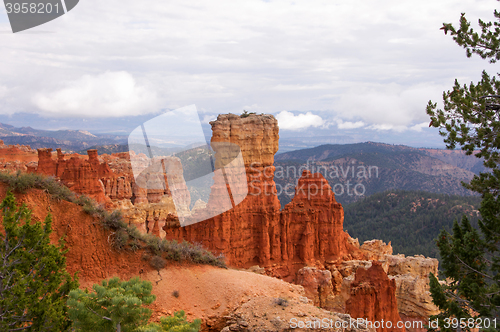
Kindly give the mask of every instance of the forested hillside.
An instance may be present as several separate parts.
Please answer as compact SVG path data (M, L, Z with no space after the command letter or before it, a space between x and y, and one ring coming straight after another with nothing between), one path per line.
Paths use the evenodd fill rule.
M477 225L478 209L480 202L480 197L464 197L452 195L430 193L421 191L388 191L386 192L378 193L354 203L344 206L345 215L344 228L352 237L358 238L360 242L376 238L387 242L391 241L395 254L400 253L407 255L421 254L425 256L437 257L438 252L434 240L438 235L441 229L446 228L449 232L455 219L460 220L464 214L469 217L473 225Z

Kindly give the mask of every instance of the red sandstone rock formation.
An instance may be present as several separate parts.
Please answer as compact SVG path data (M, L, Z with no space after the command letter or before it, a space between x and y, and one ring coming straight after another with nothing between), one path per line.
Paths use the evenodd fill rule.
M57 160L52 159L52 149L38 149L38 166L36 169L36 173L57 177L67 186L76 193L84 194L92 198L101 203L109 200L105 194L105 188L101 178L109 177L114 174L106 163L100 163L97 157L97 150L88 150L88 160L74 156L67 160L59 148L57 151Z
M291 280L303 285L308 295L316 304L328 309L337 307L354 316L374 320L399 318L394 301L394 280L389 281L384 271L380 272L376 262L367 270L361 266L369 260L380 260L392 251L391 247L379 241L367 242L361 246L343 231L343 209L336 201L332 190L322 175L304 171L298 183L293 200L281 212L274 182L274 156L278 148L278 131L277 122L272 116L254 115L244 118L234 115L221 115L212 124L214 149L216 153L216 161L228 157L216 149L216 143L226 142L238 145L243 156L247 180L248 196L233 209L197 224L181 228L170 192L188 206L191 199L184 180L178 158L171 158L168 182L162 171L148 173L145 183L136 183L132 173L129 153L101 157L101 163L95 150L88 150L88 159L75 154L70 158L58 149L56 160L49 149L40 149L37 172L58 177L73 190L93 197L100 201L114 200L114 206L125 208L125 220L142 230L169 239L184 239L202 244L213 251L225 253L228 264L239 267L258 265L264 266L267 274ZM196 213L222 204L222 197L227 194L229 186L223 178L217 176L208 203L196 202ZM148 186L147 181L162 184L162 187ZM400 293L408 288L401 282ZM150 163L147 157L143 156L145 165Z
M28 171L59 178L64 184L77 193L87 195L95 199L99 202L114 202L118 204L106 204L112 206L127 206L122 201L131 201L135 204L159 203L164 195L170 195L167 180L163 172L149 172L142 186L135 183L130 162L130 153L121 153L103 157L104 161L100 161L96 150L87 150L88 157L73 154L70 158L57 148L56 158L54 158L52 149L38 149L38 167L28 167ZM148 182L161 182L163 188L148 188ZM180 183L176 189L187 191ZM182 195L187 201L190 193ZM179 176L182 178L182 171Z
M2 164L4 165L7 163L17 163L21 165L28 163L37 161L37 154L35 150L31 149L31 147L26 145L5 145L3 141L4 140L0 140L0 168ZM20 166L19 169L23 169Z
M106 196L113 200L122 200L126 199L130 200L133 194L131 185L127 178L123 176L118 177L106 178L104 182Z
M38 149L38 166L36 170L37 173L50 176L56 176L57 174L57 163L56 161L52 159L52 149L48 148L50 149Z
M229 264L240 267L247 267L258 265L271 268L271 275L293 278L296 271L308 263L323 265L325 260L340 259L348 259L360 252L349 240L349 236L342 230L343 218L343 210L340 204L335 201L334 194L327 182L320 174L314 175L305 170L299 181L294 199L281 212L274 181L274 156L278 148L278 130L276 118L268 115L254 115L244 118L232 114L219 116L217 121L211 122L213 132L212 143L224 142L236 144L240 147L244 162L247 176L248 196L236 207L224 213L199 223L181 228L174 223L166 223L164 227L167 239L183 239L194 242L200 242L211 250L224 253ZM220 197L227 191L225 182L216 177L209 200L208 206L220 204Z
M295 195L291 202L287 204L281 214L283 243L282 248L282 256L284 261L311 263L317 260L323 262L337 258L352 259L350 255L358 250L348 242L349 235L343 231L343 223L344 215L342 206L336 202L334 195L328 183L320 173L313 174L305 169L295 189Z
M275 189L274 178L273 156L277 149L277 124L273 117L255 115L245 118L234 115L222 115L212 123L213 133L212 142L226 142L238 144L241 148L247 175L249 195L236 207L215 217L187 227L180 227L174 216L163 227L167 239L180 239L201 243L212 251L225 253L227 263L234 266L247 268L256 265L264 266L268 274L301 283L316 304L329 308L337 306L335 295L340 293L343 282L341 272L334 269L333 274L324 267L326 263L340 268L343 261L355 259L378 259L391 251L391 247L375 241L360 246L343 231L343 209L337 202L329 185L322 175L304 171L295 190L295 198L280 212ZM390 281L380 266L368 270L375 273L370 287L365 287L366 270L361 268L352 287L347 289L351 298L349 304L341 303L341 307L364 318L371 319L394 319L395 325L399 319L396 302L394 281ZM221 203L221 198L227 190L227 185L222 179L215 177L208 205ZM355 304L356 300L364 301L358 308Z
M404 327L402 328L397 328L397 323L402 320L399 315L395 293L396 289L396 285L394 280L390 280L379 262L373 262L369 269L359 268L356 272L355 279L351 286L350 297L346 304L346 312L350 314L353 318L364 318L376 325L385 321L385 326L379 325L376 331L405 331Z
M234 208L222 214L202 222L179 229L175 227L165 226L166 238L184 239L194 242L200 242L211 250L224 253L229 264L236 266L268 265L273 262L281 262L281 256L280 203L276 195L276 190L274 182L274 155L278 149L278 131L277 120L269 115L251 116L244 118L231 114L219 115L217 121L211 122L213 132L212 143L225 142L237 144L240 148L245 165L248 184L248 195L241 203ZM218 182L216 177L208 203L209 207L215 205L226 188L226 184Z
M314 267L304 267L297 272L297 276L296 283L304 287L305 293L309 299L313 300L313 304L320 307L328 310L332 308L334 299L332 285L332 273L328 270L320 270Z

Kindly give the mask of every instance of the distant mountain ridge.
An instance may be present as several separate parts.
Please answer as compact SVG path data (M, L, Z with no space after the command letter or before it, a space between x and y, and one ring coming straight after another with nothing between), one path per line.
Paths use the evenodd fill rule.
M19 128L6 124L0 123L0 138L7 144L13 144L30 145L33 149L42 148L60 148L64 151L71 152L83 150L96 145L101 145L124 144L127 138L118 135L102 134L95 135L87 131L79 130L58 130L56 131L35 129L30 127L23 127Z
M460 183L470 181L474 175L485 169L480 158L465 155L462 151L416 148L400 145L393 145L381 143L365 142L367 143L324 145L313 148L287 152L276 155L274 167L285 172L275 172L275 180L282 205L287 204L293 196L293 192L280 189L293 187L298 175L289 173L290 168L308 167L313 172L319 170L328 181L336 194L336 200L343 204L352 203L362 198L380 192L393 189L408 190L420 190L429 192L469 196L474 194L466 189ZM372 170L369 175L365 170ZM352 192L355 187L357 192Z
M327 144L318 146L313 148L303 149L277 154L274 161L286 160L303 161L311 160L318 161L332 160L338 157L364 153L383 153L381 154L394 153L411 152L429 156L440 160L450 165L468 170L477 174L481 171L485 171L481 160L467 155L461 150L430 149L424 148L415 148L403 145L396 145L372 142L363 142L365 143L343 144Z
M301 174L299 170L305 166L314 172L320 169L334 191L338 202L348 204L370 195L390 189L413 190L422 190L430 192L463 195L473 195L461 185L462 181L468 182L476 173L484 170L481 160L472 156L467 156L461 151L438 150L370 142L350 144L329 144L311 148L280 153L275 156L275 180L280 201L283 206L289 202L293 196L296 183ZM40 130L29 127L17 128L7 124L0 123L0 138L7 144L29 145L33 148L60 148L66 152L79 152L84 154L90 148L97 149L99 154L128 151L127 137L107 134L95 134L80 130ZM297 172L287 172L291 167Z

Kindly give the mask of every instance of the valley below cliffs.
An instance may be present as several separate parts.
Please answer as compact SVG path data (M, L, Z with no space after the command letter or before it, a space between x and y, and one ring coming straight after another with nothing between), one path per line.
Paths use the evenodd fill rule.
M289 331L292 317L300 320L330 318L337 320L366 319L373 322L390 321L392 326L360 326L357 330L398 331L417 331L412 322L427 322L429 316L438 312L430 297L427 274L438 272L438 260L421 256L393 255L391 244L374 239L361 244L344 231L344 211L324 175L306 169L299 173L292 200L282 208L276 191L274 157L278 150L279 132L277 121L272 115L251 115L244 117L226 113L212 122L212 143L231 143L239 147L243 160L246 179L245 198L223 213L210 213L219 209L225 193L231 189L227 182L214 180L207 202L191 201L190 189L184 180L182 167L176 167L173 174L149 173L147 178L137 180L132 172L131 157L147 165L149 157L133 152L98 156L96 150L89 150L87 156L64 154L61 150L37 149L37 161L33 161L34 150L23 147L32 156L16 169L55 177L75 192L89 196L110 210L119 209L126 223L163 239L193 242L224 256L229 269L172 264L157 272L141 260L139 253L118 253L109 246L106 231L92 223L91 217L72 206L58 207L57 235L70 234L68 258L72 271L80 270L84 286L113 275L124 277L138 275L152 281L159 300L155 311L158 315L182 308L190 313L189 317L202 317L205 331ZM44 193L22 196L40 217L49 210L54 210L54 204ZM207 210L212 217L181 228L181 217L195 215ZM185 297L172 298L172 292L182 287ZM178 157L166 157L172 163L182 163ZM147 186L152 180L162 185Z

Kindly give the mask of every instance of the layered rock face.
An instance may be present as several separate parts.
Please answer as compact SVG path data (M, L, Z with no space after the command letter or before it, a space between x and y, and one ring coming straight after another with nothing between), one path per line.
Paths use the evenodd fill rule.
M396 282L396 295L398 302L398 309L402 316L406 320L419 320L426 323L429 316L438 314L440 310L433 304L430 292L429 279L428 277L430 272L437 276L438 270L438 260L431 258L427 258L423 256L406 257L403 255L386 255L387 267L387 272L390 278Z
M29 165L32 163L37 161L37 155L36 151L29 146L23 145L5 145L3 141L4 140L0 140L0 170L4 170L12 172L19 171L27 171Z
M155 231L158 236L164 237L163 225L172 221L172 216L177 214L176 207L173 202L171 192L175 192L177 196L181 198L181 212L186 212L190 203L190 196L183 178L182 167L173 167L170 175L173 180L173 187L169 188L167 178L162 170L146 172L146 177L140 177L136 183L132 169L130 155L134 157L135 162L150 166L151 160L143 154L137 155L133 152L98 156L97 150L88 150L88 155L84 156L77 154L63 154L60 148L55 152L50 149L38 149L37 159L39 163L22 164L28 172L37 173L55 177L76 193L86 195L105 205L109 209L120 209L125 220L135 225L143 232ZM179 166L180 160L174 157L163 157L170 165ZM3 148L0 143L0 153ZM156 186L150 183L161 185ZM11 164L6 164L5 168Z
M276 195L276 190L274 182L274 155L278 149L278 131L277 120L269 115L251 116L244 118L231 114L220 115L216 121L211 122L213 134L211 143L233 143L240 147L244 162L248 185L248 194L244 200L231 210L199 223L181 228L171 224L164 227L167 239L184 239L202 244L213 251L224 253L227 263L234 266L268 265L273 260L279 261L281 257L280 203ZM221 196L227 192L227 185L215 177L208 204L209 208L221 200Z
M304 267L297 272L297 276L296 283L303 286L307 297L312 300L314 304L322 308L332 308L332 304L334 303L334 292L332 282L332 273L328 270L321 270L314 267Z
M346 259L352 259L352 254L358 251L348 240L349 236L343 230L343 223L344 215L342 206L336 200L329 184L320 173L312 174L309 170L304 170L295 189L295 195L291 202L287 204L281 214L282 238L282 261L313 263L317 260L321 262L337 258Z
M105 188L101 179L111 175L112 171L106 163L100 163L97 157L97 150L88 150L88 159L73 157L66 159L61 149L57 149L57 160L52 159L52 149L38 149L38 167L30 170L40 174L58 177L65 185L73 191L80 194L84 194L94 199L98 202L102 203L107 201L105 193Z
M413 322L417 321L427 324L429 316L439 313L437 307L433 304L429 289L429 280L427 275L431 272L436 274L438 269L438 260L431 258L426 258L422 256L405 257L404 255L392 255L392 248L379 240L372 240L364 243L360 248L367 255L369 260L352 260L337 262L326 263L326 269L307 273L317 278L297 278L298 283L303 286L314 303L332 311L349 313L354 316L362 314L353 310L357 307L348 304L354 288L359 287L354 281L358 278L357 273L370 269L374 264L381 265L383 272L377 271L380 277L384 274L383 280L388 279L395 284L394 293L397 303L397 310L392 310L399 313L402 322ZM369 292L369 288L365 288L363 292L357 294L356 301L361 301L360 296L366 297L363 311L374 312L383 308L392 308L388 303L381 306L369 299L377 294ZM325 280L325 278L318 278L318 275L331 275L331 287L323 282L311 282L311 280ZM424 331L424 329L412 328L416 323L408 324L407 331ZM311 268L304 268L298 272L304 274L303 270L307 270ZM320 301L320 299L330 299L327 301Z
M396 298L399 289L404 289L405 282L397 282L394 276L388 277L387 273L390 265L386 257L392 254L392 247L378 240L368 241L361 246L343 231L343 209L336 201L330 186L321 174L313 174L306 169L299 180L292 200L281 212L275 192L273 158L277 149L278 133L276 120L270 116L251 116L244 118L234 115L221 115L212 123L213 135L212 142L223 142L234 143L240 146L244 161L248 183L248 196L236 207L217 216L190 226L180 227L174 216L163 228L167 239L186 240L201 244L213 251L225 253L227 264L238 267L263 266L266 274L282 278L304 286L307 295L318 306L351 314L370 319L392 319L395 325L399 320L398 303L404 303L403 294ZM220 203L220 198L227 190L226 182L216 178L212 188L208 206ZM397 269L403 270L403 264L392 263L391 273L398 274ZM373 271L375 279L365 280ZM355 302L363 303L362 307L356 307ZM257 272L261 268L253 267ZM368 283L372 286L363 288Z
M221 116L211 123L213 132L212 145L216 153L216 167L225 165L225 159L230 159L224 149L217 149L217 143L230 143L240 147L247 183L241 182L248 194L242 202L222 213L190 226L180 227L179 215L186 214L194 215L207 211L220 209L228 192L238 192L239 188L230 186L225 178L238 175L228 171L223 177L215 175L208 202L198 201L189 212L191 199L185 183L179 158L164 158L172 166L169 172L169 182L161 171L146 172L146 177L134 181L129 153L98 156L96 151L89 151L88 158L64 155L59 150L55 157L49 149L38 150L39 164L33 171L58 177L75 191L92 196L102 202L106 202L108 207L121 209L127 222L135 225L141 230L167 239L186 240L201 244L215 253L224 253L228 265L247 268L253 266L255 270L302 285L307 295L317 306L373 320L384 319L399 319L399 312L408 319L425 319L436 312L429 295L427 273L437 271L437 261L416 257L392 256L392 247L378 240L368 241L361 245L343 231L343 208L337 202L329 185L322 175L304 171L299 180L292 200L281 212L274 181L274 155L278 149L278 127L276 119L269 115L252 115L245 117L230 114ZM146 167L152 162L144 155L133 155L134 159ZM185 207L178 211L171 193ZM150 182L163 184L160 186L148 186ZM236 201L233 194L232 205Z
M354 318L364 318L373 323L378 331L405 331L404 327L399 329L397 325L401 320L397 308L397 303L395 294L396 288L395 280L390 280L379 262L373 262L372 266L368 269L362 268L358 269L354 280L351 285L350 296L346 304L346 310ZM375 325L380 322L379 326ZM385 321L385 325L381 324Z
M231 143L240 147L246 171L248 195L240 204L226 212L196 224L181 228L174 223L165 225L166 239L184 239L192 242L201 243L211 250L224 253L227 262L231 265L241 267L256 265L275 268L270 270L271 275L293 278L296 271L307 263L323 262L328 259L339 259L352 258L352 254L359 251L348 240L348 235L342 230L343 218L343 210L340 204L335 201L334 195L328 183L321 174L313 174L306 170L299 180L294 199L281 212L274 181L274 155L278 149L278 128L276 119L269 115L252 115L245 117L230 114L219 116L216 121L211 122L213 132L212 143ZM207 206L220 204L220 198L227 190L227 184L216 177Z

